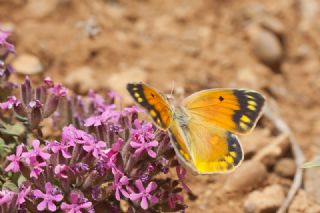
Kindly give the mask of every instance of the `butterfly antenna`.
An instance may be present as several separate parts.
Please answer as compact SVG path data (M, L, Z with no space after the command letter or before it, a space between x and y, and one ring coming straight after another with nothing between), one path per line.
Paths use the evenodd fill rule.
M170 93L170 94L172 98L173 94L175 87L175 81L173 79L172 84L171 92Z

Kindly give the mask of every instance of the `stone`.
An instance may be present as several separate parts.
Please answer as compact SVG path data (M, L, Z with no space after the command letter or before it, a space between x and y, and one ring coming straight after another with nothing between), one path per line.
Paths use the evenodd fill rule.
M300 16L301 18L298 26L300 30L305 31L309 31L317 19L320 9L319 6L319 1L317 0L298 0L299 4L298 4L300 11Z
M283 189L280 185L276 184L275 184L265 188L262 192L257 190L250 193L244 204L244 209L245 213L257 213L276 212L276 211L281 205L285 198L285 194Z
M126 87L127 83L134 82L145 82L147 79L146 75L146 71L141 67L135 67L127 68L123 67L123 71L118 72L113 74L109 76L104 84L110 89L114 91L120 95L123 99L124 104L125 103L133 103L133 99L132 99L127 91Z
M95 90L96 89L97 89L99 85L97 84L94 73L95 73L93 69L92 68L87 66L82 66L84 67L79 67L70 72L67 72L67 76L63 79L63 83L70 88L71 88L82 94L83 94L87 92L91 89Z
M242 143L244 151L246 156L252 156L264 147L270 143L270 130L266 128L260 129L261 128L256 128L255 131L251 132L250 135L242 135L240 136L240 140Z
M319 204L320 204L320 168L309 168L305 170L304 185L305 190L308 198L309 199Z
M247 191L262 183L266 178L267 176L267 171L265 165L258 161L249 160L251 161L246 161L242 163L239 168L237 168L236 172L232 173L228 178L224 186L225 191L229 192L234 191L238 191L240 192Z
M285 33L285 28L283 24L278 18L268 15L264 16L262 16L260 21L260 25L264 28L270 31L278 36L283 36Z
M297 194L294 198L291 204L288 209L288 213L316 213L320 212L320 205L316 204L308 199L305 191L303 190L299 190Z
M288 178L292 178L294 176L296 169L296 165L293 159L289 158L281 158L276 164L274 169L275 173L279 175L280 176Z
M258 59L263 63L272 68L276 69L280 66L284 56L282 44L281 45L280 41L276 35L269 31L258 27L252 27L249 31L250 36L252 41L253 51Z
M56 9L59 2L58 0L51 0L47 1L41 0L29 0L26 8L28 13L31 17L38 18L43 18L52 13Z
M16 73L26 75L32 75L41 73L43 71L43 67L40 61L36 56L29 54L21 54L14 60L12 64L14 69Z

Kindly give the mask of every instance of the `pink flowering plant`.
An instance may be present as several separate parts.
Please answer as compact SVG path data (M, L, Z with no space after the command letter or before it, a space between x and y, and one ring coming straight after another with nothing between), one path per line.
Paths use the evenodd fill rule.
M0 182L0 212L99 212L169 212L184 211L185 207L181 193L183 188L189 190L183 181L185 171L177 162L167 134L157 128L149 122L139 119L138 114L143 111L135 106L123 108L117 107L122 100L112 91L106 98L92 91L84 97L69 93L61 84L57 84L49 78L45 78L40 86L34 87L27 76L21 85L16 85L8 81L13 69L5 62L8 55L15 52L14 46L7 41L8 33L0 31L0 48L4 49L4 53L0 58L0 157L1 161ZM168 175L170 167L176 167L178 180L171 179L173 175Z

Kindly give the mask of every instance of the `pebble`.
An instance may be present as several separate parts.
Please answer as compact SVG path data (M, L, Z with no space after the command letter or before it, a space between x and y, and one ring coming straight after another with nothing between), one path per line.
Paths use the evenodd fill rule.
M265 188L262 192L257 190L250 193L244 204L244 209L245 213L256 213L275 212L280 207L285 198L285 194L283 189L280 185L276 184L275 184Z
M40 73L43 71L43 67L40 61L36 56L28 54L21 54L14 60L12 64L15 70L15 72L20 74L27 75L32 75Z
M296 166L294 160L290 158L284 158L280 160L276 163L274 170L277 175L287 178L292 178L294 175L296 170Z
M289 205L288 213L319 213L320 211L320 205L316 204L308 199L308 198L305 191L303 190L299 190L297 194L293 200L290 206Z
M123 98L123 102L128 104L129 103L133 103L133 100L129 95L126 88L127 83L132 82L146 82L147 79L146 72L143 68L138 66L136 67L129 67L123 66L121 70L124 70L110 75L104 84L112 90L116 92Z
M252 133L249 134L251 135L240 136L240 138L242 142L243 148L246 155L251 156L260 151L262 147L264 147L270 143L270 130L266 128L262 129L258 129L259 128L255 129Z
M306 193L308 198L317 203L320 204L320 168L310 168L305 170L304 185Z
M65 85L76 90L78 92L82 94L86 93L87 92L91 89L95 90L99 87L94 76L94 71L91 67L85 66L81 67L79 67L74 70L70 72L68 72L63 81Z
M260 25L264 28L280 37L284 35L285 33L285 28L283 24L278 18L268 15L264 16L262 16L259 22L260 22Z
M29 0L26 8L28 13L31 17L38 18L43 18L46 16L51 14L56 9L59 2L58 0L51 0L47 1L41 0Z
M251 38L253 47L253 50L257 58L263 63L272 68L277 68L280 66L283 59L284 54L283 52L283 48L279 40L276 35L269 31L258 27L251 27L253 28L249 29L249 34Z
M229 192L234 191L238 191L240 192L247 191L261 183L266 179L267 175L267 171L265 165L258 161L249 160L242 163L239 168L228 177L224 186L225 191Z
M305 31L307 31L311 29L316 20L320 10L319 5L319 1L317 0L299 0L298 3L300 4L298 4L300 11L300 17L301 15L299 26L298 26L300 30Z

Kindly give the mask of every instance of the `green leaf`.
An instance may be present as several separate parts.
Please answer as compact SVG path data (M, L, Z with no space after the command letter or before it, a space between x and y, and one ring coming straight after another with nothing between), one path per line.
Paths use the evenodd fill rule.
M304 163L301 167L302 168L307 168L320 167L320 157L316 158L315 160Z
M22 175L20 175L17 182L18 182L18 186L19 186L26 181L26 178Z
M25 126L23 124L19 123L13 124L15 125L8 124L2 121L1 120L1 124L2 128L0 128L0 132L7 135L14 136L18 136L22 135L25 131Z
M2 189L7 189L11 191L18 192L18 188L14 183L9 180L8 180L3 184Z
M0 139L0 156L5 156L10 150L7 145L6 145L4 140L1 138Z

